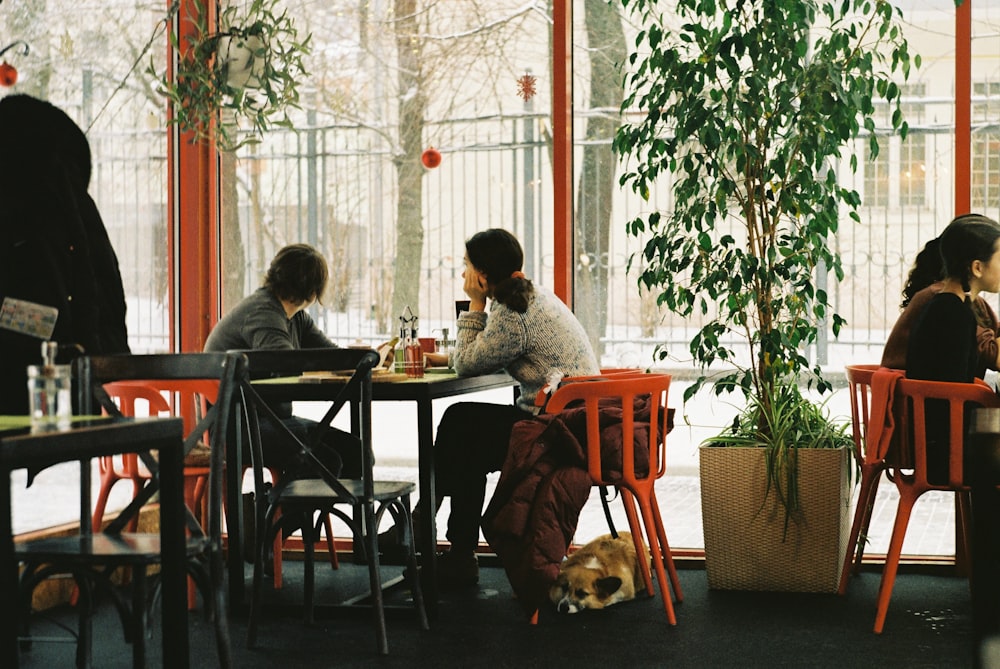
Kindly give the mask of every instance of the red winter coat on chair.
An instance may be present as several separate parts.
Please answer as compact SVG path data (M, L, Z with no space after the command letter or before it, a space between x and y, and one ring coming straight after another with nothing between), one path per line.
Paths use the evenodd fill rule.
M515 593L526 612L534 612L547 598L548 589L558 576L559 568L575 533L580 511L589 497L593 483L587 471L585 410L581 407L568 409L558 414L544 414L535 418L518 422L513 429L510 446L497 487L485 514L482 526L485 537L502 562ZM610 402L600 406L602 468L608 481L621 475L621 407ZM648 433L648 399L636 398L634 430ZM649 470L648 449L636 451L636 471L642 475ZM648 444L648 434L643 434L640 443Z

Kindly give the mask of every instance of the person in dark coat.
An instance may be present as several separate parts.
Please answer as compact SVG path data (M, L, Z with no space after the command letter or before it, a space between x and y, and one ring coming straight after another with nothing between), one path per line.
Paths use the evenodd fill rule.
M51 339L65 351L81 349L88 354L129 353L125 318L126 304L118 260L98 210L88 191L91 174L91 152L86 136L67 114L50 103L25 95L10 95L0 99L0 299L13 298L59 309ZM0 414L27 414L26 366L41 362L41 338L0 327Z

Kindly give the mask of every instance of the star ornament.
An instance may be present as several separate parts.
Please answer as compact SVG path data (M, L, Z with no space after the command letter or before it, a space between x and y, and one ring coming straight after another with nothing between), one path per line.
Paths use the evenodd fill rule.
M525 74L517 80L518 90L518 96L520 97L526 102L536 94L536 77L529 74Z

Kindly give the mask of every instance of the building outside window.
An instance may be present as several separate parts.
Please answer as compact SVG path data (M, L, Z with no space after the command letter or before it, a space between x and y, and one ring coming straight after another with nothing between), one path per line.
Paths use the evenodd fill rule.
M974 210L980 211L995 207L1000 198L1000 82L991 82L982 81L973 83L973 96L972 119L973 128L972 141L972 205Z
M919 83L901 86L904 101L900 109L912 130L904 141L895 136L878 136L879 154L875 159L864 162L861 168L864 174L864 205L870 207L924 207L926 202L927 180L927 138L923 126L925 122L925 104L922 100L926 93L926 84ZM890 128L887 106L881 103L878 118L879 128Z
M910 125L913 129L904 140L900 141L899 180L899 207L924 207L926 203L927 179L927 136L923 128L925 124L925 105L922 99L926 93L926 85L922 83L903 85L903 97L906 102L901 106L901 110Z

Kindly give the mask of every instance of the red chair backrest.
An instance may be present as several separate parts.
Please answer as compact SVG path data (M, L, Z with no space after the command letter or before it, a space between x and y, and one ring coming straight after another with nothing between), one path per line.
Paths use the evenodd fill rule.
M845 367L850 395L852 422L852 432L855 448L855 453L858 463L867 463L875 456L874 449L867 449L867 439L871 408L872 377L881 365L875 364L858 364Z
M136 402L140 400L145 401L148 416L169 415L180 415L184 420L185 433L190 433L194 428L198 420L206 412L208 404L216 401L218 390L218 381L212 380L158 380L127 381L104 384L104 388L112 398L116 400L123 415L136 416Z
M915 485L927 489L954 489L964 487L964 443L966 406L1000 407L1000 397L986 385L979 383L959 383L904 379L898 382L893 410L896 421L896 430L900 432L900 445L907 451L894 457L912 456L911 466ZM936 401L948 417L947 447L948 451L947 470L947 483L929 483L928 478L928 438L927 429L928 401ZM930 413L935 416L935 409L932 405Z
M595 484L614 484L616 481L603 481L602 470L601 428L599 405L602 400L616 400L622 404L622 476L625 483L633 485L649 485L665 473L665 444L667 427L664 423L667 419L667 399L671 377L666 374L621 375L582 377L574 382L562 384L550 398L545 409L545 413L558 413L574 402L583 402L586 412L588 471ZM648 435L654 443L649 443L649 476L639 478L635 469L635 450L637 446L646 447L635 443L635 419L634 412L635 400L645 396L650 398Z

